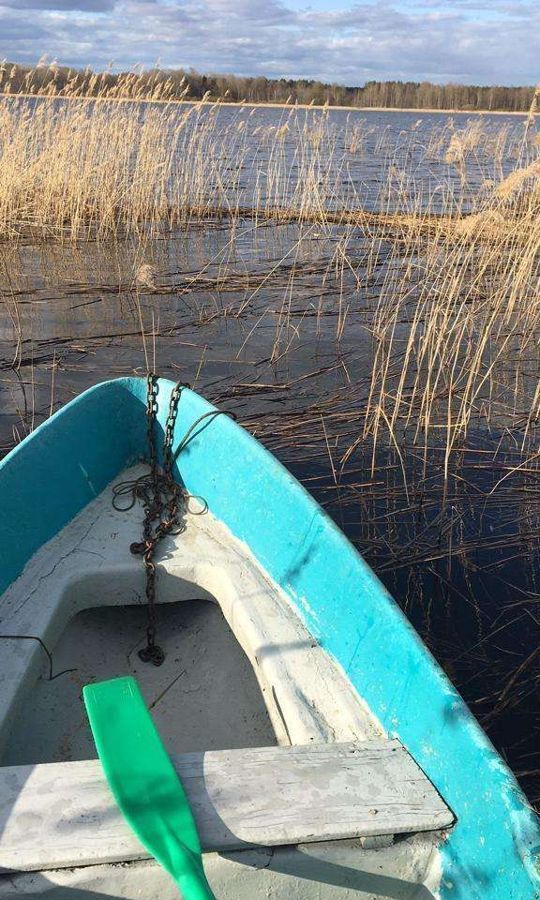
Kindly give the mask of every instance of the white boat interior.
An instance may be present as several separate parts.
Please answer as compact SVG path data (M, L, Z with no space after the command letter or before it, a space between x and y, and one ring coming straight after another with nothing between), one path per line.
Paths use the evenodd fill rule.
M125 512L113 508L111 485L35 555L2 598L0 632L20 638L3 639L0 667L0 743L3 768L96 759L96 753L81 696L83 684L125 674L135 675L170 755L200 751L349 742L380 742L387 737L342 670L311 635L287 596L269 577L246 547L193 498L188 502L182 533L164 539L157 554L158 642L167 654L161 668L141 661L137 652L145 644L146 604L143 560L130 552L130 544L141 539L143 510L139 503ZM319 840L295 846L251 847L241 850L205 853L205 869L217 898L385 898L426 898L439 896L441 829L407 834L397 827L394 834L339 840ZM178 892L169 877L153 860L127 858L114 862L96 859L92 865L55 861L53 840L39 867L1 863L0 898L43 896L51 900L96 900L106 898L175 898ZM0 811L0 841L20 812L16 803ZM116 481L135 478L147 470L140 465L122 473ZM37 636L52 654L53 680L49 679L49 660Z

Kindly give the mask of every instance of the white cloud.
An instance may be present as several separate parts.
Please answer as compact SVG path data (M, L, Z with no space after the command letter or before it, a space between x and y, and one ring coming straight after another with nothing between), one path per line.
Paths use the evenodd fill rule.
M537 78L537 44L540 22L539 8L527 0L419 0L415 2L358 2L335 9L291 8L281 0L0 0L0 57L23 62L34 62L45 52L65 64L103 66L112 59L118 69L140 63L151 65L159 58L162 66L192 66L202 71L258 75L317 78L355 85L371 78L518 84L534 83Z

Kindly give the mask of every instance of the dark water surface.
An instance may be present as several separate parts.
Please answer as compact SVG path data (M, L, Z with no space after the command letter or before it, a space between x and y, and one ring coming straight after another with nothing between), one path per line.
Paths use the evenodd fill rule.
M434 443L426 456L406 432L397 441L362 438L375 350L374 312L386 262L384 245L377 260L364 258L370 251L361 232L348 232L348 250L355 269L336 266L343 229L313 226L242 223L208 222L159 236L113 242L0 244L0 441L4 453L55 410L89 386L107 378L146 372L147 363L164 376L186 381L212 401L230 410L285 463L329 512L380 575L518 775L533 802L539 799L538 733L540 714L537 666L525 664L538 645L539 474L533 464L523 465L521 435L502 400L507 387L502 384L498 416L471 421L467 440L453 459L445 492L442 449ZM407 156L407 169L432 197L460 174L440 159L427 163L424 149L415 156L417 135L423 149L434 129L445 129L449 117L408 114L333 112L331 124L358 119L364 147L347 165L360 192L374 204L397 153ZM480 148L469 162L471 182L499 175L514 163ZM521 118L492 116L489 128L510 130L515 151L524 128ZM253 130L261 120L278 128L286 113L273 109L242 112ZM527 393L534 394L539 359L532 359ZM233 121L241 112L227 108L219 114ZM336 142L346 140L342 126L336 133Z

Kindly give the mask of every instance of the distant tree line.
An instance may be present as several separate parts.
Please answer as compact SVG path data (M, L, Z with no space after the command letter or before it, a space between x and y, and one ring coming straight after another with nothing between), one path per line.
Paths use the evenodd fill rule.
M220 99L225 102L313 104L318 105L449 110L485 110L528 111L536 93L533 86L480 86L456 84L437 85L429 82L369 81L359 87L349 87L306 79L269 79L263 76L250 77L216 74L202 74L192 69L182 70L151 69L146 71L114 73L110 71L96 73L89 69L77 70L50 64L41 64L33 69L6 62L0 66L0 91L14 93L57 94L87 96L131 97L141 99Z

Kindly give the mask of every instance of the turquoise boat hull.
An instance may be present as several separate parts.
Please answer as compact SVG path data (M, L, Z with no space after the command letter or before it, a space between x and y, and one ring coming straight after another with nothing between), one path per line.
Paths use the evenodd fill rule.
M206 417L178 458L178 476L190 492L204 496L212 513L249 547L264 568L288 595L314 636L338 662L390 736L399 738L430 778L458 818L442 847L441 898L523 900L540 896L540 834L538 822L514 778L462 700L372 570L304 489L259 443L227 416ZM30 558L125 468L146 454L146 381L128 377L99 384L75 399L30 435L0 463L0 500L2 511L0 546L0 591L4 591L19 575ZM194 392L183 391L175 432L176 446L198 417L214 408ZM172 383L160 379L158 421L163 429Z

